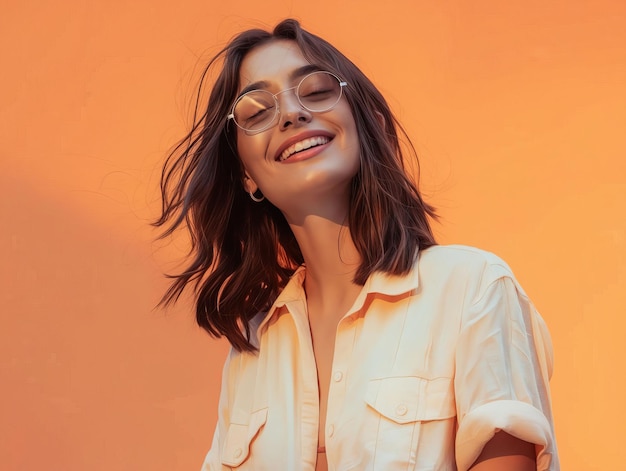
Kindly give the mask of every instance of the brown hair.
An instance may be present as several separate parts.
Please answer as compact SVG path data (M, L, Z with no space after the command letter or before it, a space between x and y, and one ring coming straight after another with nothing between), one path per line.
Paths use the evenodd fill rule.
M195 119L191 130L168 157L161 177L162 213L154 225L166 228L161 237L166 237L183 224L187 226L191 239L191 262L183 273L171 276L173 282L163 297L162 304L174 303L188 284L192 284L196 294L196 316L198 324L215 337L225 336L238 351L253 351L249 321L259 312L268 310L297 267L303 263L301 251L282 213L266 199L260 203L253 202L243 188L243 168L236 151L235 126L226 119L238 91L239 71L243 59L253 48L273 40L288 39L296 42L307 60L338 76L349 84L344 93L355 120L360 144L361 167L351 184L349 222L350 232L362 260L353 281L362 286L373 271L381 271L398 275L405 274L413 267L418 250L436 244L428 219L436 217L433 207L424 202L416 186L406 174L398 132L402 135L411 156L418 159L408 136L391 112L384 98L367 77L348 59L328 42L304 30L296 20L288 19L278 24L272 33L255 28L239 34L210 61L202 77L200 91L208 71L222 60L222 68L213 86L206 111Z

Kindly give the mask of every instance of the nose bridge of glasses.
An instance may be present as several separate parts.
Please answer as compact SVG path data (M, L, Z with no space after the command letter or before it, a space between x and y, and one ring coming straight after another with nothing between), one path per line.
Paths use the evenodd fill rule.
M280 104L281 98L280 100L279 96L286 93L287 92L293 91L293 96L292 100L294 100L298 107L302 107L302 105L298 96L298 90L299 86L295 86L280 91L273 95L277 105L277 109L280 110L284 109L286 107L281 107ZM282 100L286 99L283 96Z

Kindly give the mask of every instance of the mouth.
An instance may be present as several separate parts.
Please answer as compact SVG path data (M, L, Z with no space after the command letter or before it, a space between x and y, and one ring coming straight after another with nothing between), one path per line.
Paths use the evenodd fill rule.
M309 137L300 140L290 145L277 155L276 161L282 162L297 154L302 151L326 144L332 140L332 137L324 135L317 135Z

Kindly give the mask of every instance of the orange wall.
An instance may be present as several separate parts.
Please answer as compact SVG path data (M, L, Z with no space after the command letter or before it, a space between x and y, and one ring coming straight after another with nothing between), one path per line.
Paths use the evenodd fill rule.
M0 279L0 462L3 470L141 470L164 471L198 469L212 437L224 343L211 340L196 328L187 305L164 312L151 310L165 285L159 272L175 268L183 243L155 243L146 222L156 214L158 169L167 149L182 132L195 73L207 56L239 29L292 16L342 49L379 85L415 140L422 159L422 187L444 218L437 230L441 241L472 244L494 251L508 261L546 319L552 331L556 356L553 397L563 470L618 470L626 459L622 425L626 417L624 372L626 291L626 3L622 1L399 1L395 2L326 0L148 1L122 2L41 0L3 5L0 17Z

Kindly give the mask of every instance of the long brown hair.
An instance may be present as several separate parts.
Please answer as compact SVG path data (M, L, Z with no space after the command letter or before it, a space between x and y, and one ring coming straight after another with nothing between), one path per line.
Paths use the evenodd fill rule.
M338 76L349 84L344 93L355 119L360 145L361 166L351 185L349 221L350 232L362 260L353 281L362 286L373 271L381 271L397 275L405 274L413 267L417 251L436 244L428 218L436 218L434 208L423 200L416 186L405 172L403 151L399 139L400 133L412 158L418 159L408 137L390 110L384 98L371 82L351 61L325 40L304 30L296 20L288 19L278 24L272 32L254 29L239 34L210 61L203 74L200 90L208 72L221 61L222 68L213 86L205 113L195 118L192 128L169 156L164 166L161 179L162 213L154 225L164 227L163 238L181 226L187 227L191 240L190 263L182 273L171 276L173 282L162 298L162 304L174 303L189 283L196 293L196 317L199 325L215 337L225 336L238 351L253 351L249 321L258 313L268 310L297 267L303 263L302 253L282 213L266 199L260 203L253 202L243 188L243 168L236 149L235 126L226 119L239 88L239 71L243 58L254 48L273 40L286 39L295 41L308 61Z

